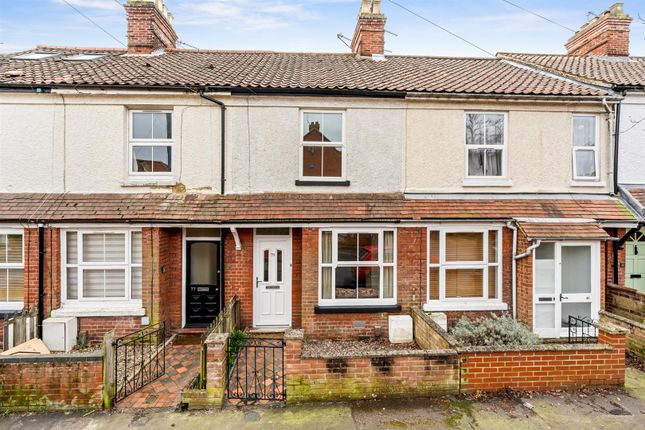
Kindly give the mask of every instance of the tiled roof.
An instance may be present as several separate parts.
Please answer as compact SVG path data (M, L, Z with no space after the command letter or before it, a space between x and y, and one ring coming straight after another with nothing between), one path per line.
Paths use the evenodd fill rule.
M60 222L64 221L95 222L121 221L170 223L275 222L342 221L459 220L470 219L503 220L516 218L586 218L598 220L634 220L633 215L619 200L611 198L591 199L544 199L540 198L498 199L456 199L450 198L410 199L401 194L272 194L219 196L202 194L175 194L150 193L146 194L0 194L0 221L28 222L41 221Z
M578 56L541 54L499 53L497 58L505 58L515 60L522 63L535 66L544 70L574 78L582 79L590 83L608 86L645 86L645 57L639 57Z
M518 226L529 240L538 239L545 239L549 240L562 239L610 239L607 233L598 223L584 222L571 223L561 222L518 222Z
M361 58L349 53L286 53L282 52L169 50L160 55L137 56L126 55L124 50L111 50L51 47L40 47L27 52L56 52L56 56L38 60L19 60L14 58L16 54L0 55L0 86L14 86L19 85L38 86L75 85L168 87L172 86L211 87L223 89L320 90L404 92L451 94L466 94L574 96L592 96L607 95L604 91L519 67L497 58L453 58L391 55L384 61ZM104 57L89 61L71 61L64 59L79 53L104 53Z

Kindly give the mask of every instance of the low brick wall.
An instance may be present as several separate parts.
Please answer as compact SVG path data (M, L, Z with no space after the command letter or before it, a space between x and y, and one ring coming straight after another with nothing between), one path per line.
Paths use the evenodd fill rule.
M0 411L27 411L60 410L95 409L102 407L103 366L103 360L102 351L89 353L17 356L0 356Z
M629 331L626 337L626 349L644 359L645 359L645 324L637 322L627 318L605 311L601 311L600 319L601 323L607 322L621 327Z
M509 388L519 390L534 390L565 389L586 386L620 386L624 385L625 359L625 330L615 326L600 326L597 344L574 345L562 344L545 344L529 347L507 348L485 347L463 347L458 349L461 360L461 391L466 392L491 392Z
M458 357L455 351L447 350L428 351L424 350L396 351L385 354L368 354L358 357L306 356L302 354L303 330L291 330L286 333L285 367L288 403L315 401L358 399L367 399L385 397L399 397L413 395L428 395L457 393L459 389L459 376Z
M635 321L639 323L645 323L645 294L634 289L610 284L606 288L606 304L605 309L609 312Z
M228 333L211 333L205 341L206 353L206 388L194 388L183 390L181 397L181 401L191 409L202 409L222 406L224 402L226 393L226 375L227 359Z
M457 345L456 339L444 330L422 310L417 307L413 307L410 312L413 320L414 339L421 348L429 350L438 349L447 349L452 348Z

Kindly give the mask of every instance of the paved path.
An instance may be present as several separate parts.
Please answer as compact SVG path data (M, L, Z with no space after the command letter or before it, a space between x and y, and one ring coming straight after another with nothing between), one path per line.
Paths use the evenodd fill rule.
M283 429L337 430L352 429L448 429L504 430L508 429L595 430L643 430L645 426L645 373L629 369L626 390L542 394L524 398L508 398L466 399L451 397L429 399L365 401L367 402L290 406L284 409L260 407L231 408L207 412L177 412L170 410L125 411L113 413L96 412L86 416L82 414L44 414L7 416L0 418L0 430L44 429L49 430L111 430L115 429L188 430L208 429L227 430L250 429L264 430Z
M199 344L195 344L190 337L178 336L166 350L166 372L162 377L117 403L117 409L138 408L172 408L177 407L180 401L181 391L190 384L193 379L199 372ZM195 337L198 341L200 337Z

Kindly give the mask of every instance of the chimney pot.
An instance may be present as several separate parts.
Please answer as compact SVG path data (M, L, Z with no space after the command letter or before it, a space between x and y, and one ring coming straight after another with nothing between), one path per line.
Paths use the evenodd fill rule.
M606 10L590 21L583 25L579 31L566 42L565 46L569 55L596 55L619 56L629 56L629 34L632 18L624 12L624 7L623 3L615 3Z
M360 56L365 56L372 57L373 55L384 56L384 36L385 32L386 16L380 12L381 0L362 0L360 11L357 20L357 22L351 45L352 52Z
M172 48L176 47L178 37L172 25L173 17L169 11L163 0L129 0L124 6L127 12L128 28L128 54L150 54L155 51Z

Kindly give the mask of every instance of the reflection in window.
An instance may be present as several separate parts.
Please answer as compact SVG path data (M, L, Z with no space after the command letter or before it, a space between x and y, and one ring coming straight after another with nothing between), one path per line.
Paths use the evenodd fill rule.
M303 117L303 125L301 141L302 161L302 169L301 173L303 177L320 177L339 178L343 176L343 153L344 149L343 128L343 114L331 112L304 112Z
M500 177L504 175L503 168L503 163L505 140L504 114L480 113L466 113L466 126L467 168L467 177Z

